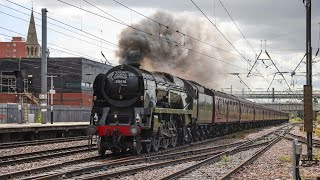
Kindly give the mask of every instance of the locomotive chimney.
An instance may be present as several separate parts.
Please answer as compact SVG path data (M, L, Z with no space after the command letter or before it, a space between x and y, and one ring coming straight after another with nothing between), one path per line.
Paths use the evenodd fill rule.
M126 54L125 58L124 63L125 64L138 68L141 64L140 63L143 58L143 54L139 49L135 50L129 49Z

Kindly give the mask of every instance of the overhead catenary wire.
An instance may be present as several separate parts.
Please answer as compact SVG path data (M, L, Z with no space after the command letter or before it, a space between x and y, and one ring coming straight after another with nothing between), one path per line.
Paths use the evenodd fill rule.
M74 53L67 52L62 50L56 49L51 47L51 49L53 49L57 51L65 52L69 54L73 54L74 56ZM177 71L184 72L184 73L190 75L194 77L197 77L189 73L186 73L185 72L185 71L180 70L176 68L173 68L177 70ZM23 20L23 19L16 17L14 17L22 20ZM193 51L191 49L188 50ZM74 52L77 53L79 52ZM27 7L26 9L28 9ZM24 14L26 14L25 12ZM66 30L68 30L67 28ZM205 55L204 53L203 55Z
M50 22L47 23L57 27L75 34L79 35L81 37L85 37L91 40L92 40L92 38L83 34L77 32L66 28ZM14 8L7 6L3 4L0 4L0 6L3 6L7 8L15 11L25 15L28 16L30 15L26 13ZM8 16L10 16L19 19L23 21L30 22L27 20L23 19L19 17L14 16L14 15L3 12L0 11L2 13ZM97 45L91 42L86 41L77 37L75 37L70 35L66 35L68 36L90 44ZM65 34L64 32L58 31L51 28L48 28L48 29L61 34ZM102 47L105 49L112 51L114 51L114 49L106 48L108 47ZM41 18L39 18L35 16L35 18L41 21ZM40 25L36 24L36 25L41 27ZM108 44L106 43L105 43L103 44ZM99 47L101 47L100 45ZM102 40L101 41L102 43Z
M83 54L72 50L68 49L67 48L58 46L51 43L48 43L49 45L54 46L58 48L64 49L65 50L60 50L59 51L67 52L69 54L77 55L77 56L81 55L81 56L94 60L98 60L94 58L94 57ZM24 34L17 32L7 28L3 27L0 26L0 29L3 29L8 31L14 33L18 34L24 37L27 37ZM59 49L49 47L56 50L57 50ZM71 52L63 51L66 50L70 51ZM7 36L9 35L4 35ZM74 53L69 53L72 52Z
M232 21L235 25L238 30L241 34L242 36L253 51L257 56L257 54L256 52L249 42L239 27L236 23L231 15L225 6L222 2L223 1L219 0L220 3L225 10Z
M7 58L7 59L5 58L0 61L8 61L12 62L19 63L27 65L31 67L39 67L42 65L38 66L34 64L30 63L27 62L32 62L32 59L28 59L22 58L20 59L24 61L20 61L20 62L14 59ZM66 71L66 69L69 69L70 73L71 72L70 70L78 71L79 69L69 66L58 65L60 66L58 67L64 68L64 71ZM69 61L64 61L64 63L71 64L73 65L76 64L78 65L78 63L74 63ZM48 69L50 69L57 70L57 69L52 67L48 67ZM68 54L73 54L71 53L66 51L60 50ZM10 37L10 36L3 34L2 35ZM53 58L48 58L51 59ZM38 62L40 62L39 60Z
M71 53L69 52L57 49L51 47L51 49L53 49L57 51L59 51L70 54L74 55L78 55L76 54L74 54L77 53L80 54L80 53L73 51L76 52L75 53ZM192 74L188 73L187 73L184 71L177 68L173 68L180 72L182 72L190 76L197 78L197 77ZM10 29L0 27L1 28L12 32L20 35L24 36L26 36L22 34L14 31L12 30L8 30ZM26 63L24 64L32 66L32 64L28 64ZM107 63L111 65L111 63L109 62ZM50 45L50 44L52 45L51 43L47 43ZM62 48L62 47L57 46L57 47ZM72 67L68 67L66 68L70 68ZM74 69L76 68L71 68ZM16 18L18 18L17 16ZM23 20L22 18L21 20ZM8 37L10 37L9 35ZM66 49L65 47L64 49ZM70 51L72 51L71 49Z
M200 8L193 0L190 0L194 5L205 17L217 30L224 38L232 47L241 57L249 63L249 60L244 57L231 42L221 31L210 19Z
M27 59L21 58L21 61L20 62L16 60L8 58L5 58L1 60L1 62L5 62L6 60L6 62L19 63L23 65L25 65L32 68L40 68L41 66L40 64L38 65L31 63L25 61L29 61L32 62L32 60L31 59ZM67 70L68 66L64 66L58 65L60 66L58 67L63 69L58 69L55 67L53 67L50 65L46 68L51 69L51 72L61 72L61 70L63 70L63 74L66 75L80 75L82 74L77 74L76 72L78 69L73 68L74 70L75 71ZM33 62L35 62L34 60Z
M246 69L244 68L227 62L212 56L202 53L201 52L184 46L178 43L168 39L162 37L145 31L127 24L125 23L120 22L116 20L112 19L106 17L96 13L83 8L77 6L61 0L56 0L62 3L84 11L94 15L105 19L113 22L133 29L146 34L146 35L161 39L163 41L168 41L181 48L191 51L191 52L199 54L223 63L235 67L242 69Z
M73 29L77 30L86 34L90 36L100 40L101 38L93 34L80 29L76 27L71 25L55 19L55 18L50 17L48 16L47 18L53 21L57 22L66 26ZM6 1L16 5L22 8L32 11L33 10L29 8L21 5L12 1L8 0L4 0ZM116 47L120 47L120 46L112 42L108 41L104 39L101 40L107 43ZM34 11L36 13L40 15L41 15L41 13Z
M270 38L267 39L269 40L279 38L295 34L296 33L303 31L305 31L305 28L303 28L299 29L301 28L297 29L297 30L282 34L282 35L275 36ZM312 26L312 28L318 24L314 23L310 26Z
M188 50L193 51L191 49ZM209 57L214 58L212 56ZM206 54L206 56L207 56L207 55ZM242 67L242 69L243 69L243 68Z
M121 5L129 9L130 10L135 12L152 21L159 24L159 26L163 26L167 28L171 28L163 24L162 23L155 20L146 16L141 13L140 13L125 5L115 0L112 1L116 2ZM109 13L105 11L93 4L85 0L84 0L85 2L99 10L104 13L112 17L118 21L122 22L123 24L127 24ZM181 33L183 35L196 40L201 41L201 42L211 46L213 46L207 43L192 37L192 36L187 35L178 31L179 30L174 30L178 33ZM208 55L204 54L205 53L198 52L192 49L188 49L188 50L197 52L198 53L208 57ZM135 28L131 26L133 25L127 25L127 27L130 27L136 30L138 30ZM147 32L143 31L144 32L149 35L154 36L156 36ZM246 85L242 79L241 79L244 84L250 89L249 86ZM214 58L213 56L209 56L209 57ZM177 46L181 44L179 42L179 44ZM61 3L61 0L57 0L60 1ZM160 34L159 37L160 39ZM79 8L78 6L77 8ZM242 69L244 69L243 67Z
M213 45L200 39L194 37L185 33L186 32L181 32L180 30L174 29L167 25L154 19L147 16L135 10L120 2L116 0L113 0L113 1L126 8L144 17L157 24L159 24L159 26L162 26L172 30L177 33L182 34L182 35L191 39L207 45L218 50L223 51L236 56L238 56L240 55L230 52L230 50L226 50Z
M177 43L161 37L153 34L134 27L125 23L122 23L118 21L114 20L110 20L110 18L107 18L91 11L84 9L63 1L62 0L58 0L58 1L68 5L76 8L81 9L84 11L97 16L100 17L104 18L113 22L124 25L125 26L129 27L135 30L145 33L147 35L159 38L160 39L165 41L169 41L175 43L176 46L181 46L179 47L184 48L192 52L197 53L210 58L223 62L226 64L242 69L246 69L224 61L216 58L213 56L208 55L200 52L193 49L182 46L179 44L177 44ZM258 72L261 76L262 77L268 82L268 80L264 77L262 76L260 72ZM246 60L250 63L247 59ZM240 55L242 55L241 52Z
M243 83L251 92L252 90L251 89L243 80L239 75L239 73L230 73L231 75L235 75L240 79L240 83Z
M47 28L50 30L57 33L70 37L74 39L81 40L79 41L85 42L89 44L94 45L100 47L99 45L92 42L90 42L86 40L81 39L77 37L70 35L60 31L55 30L51 28ZM0 13L1 13L14 18L27 22L30 22L27 20L23 19L19 17L14 16L4 12L0 11ZM106 47L103 47L103 48L108 50L113 51L113 50ZM34 24L40 27L42 26L36 23ZM96 59L95 57L94 59Z
M58 0L58 1L71 6L76 8L81 9L89 13L93 14L97 16L102 17L106 19L110 20L110 18L106 18L105 16L102 16L98 14L82 8L63 1L62 0ZM125 23L122 24L124 25L138 31L144 32L146 34L151 36L158 37L160 39L168 41L168 39L164 39L159 36L157 36L153 34L149 33L137 28L133 27L132 26ZM198 51L192 50L194 49L186 48L191 51L201 54L214 59L219 60L214 57L210 56L209 56L205 54ZM242 54L238 51L238 52L244 59L250 63L246 58L244 58ZM258 72L261 76L262 77L268 82L268 80L264 77L262 76L260 72ZM102 9L95 7L101 11L103 11ZM119 24L119 22L115 20L111 20L114 22L118 22ZM176 46L180 46L181 47L181 45L180 44L176 44ZM182 45L182 48L184 48L186 47L183 47ZM227 64L229 63L224 62ZM91 2L90 4L92 5ZM232 44L230 41L229 42ZM234 45L233 47L235 48ZM176 43L175 41L174 43ZM244 69L243 67L242 69ZM120 23L121 25L121 22Z
M226 37L220 30L210 19L200 8L193 0L190 0L194 5L203 15L216 29L224 38L237 52L243 59L247 61L249 65L251 65L250 61L243 56L230 41L230 39L229 41ZM261 76L264 79L268 82L269 82L266 78L262 76L260 72L256 69L257 71Z

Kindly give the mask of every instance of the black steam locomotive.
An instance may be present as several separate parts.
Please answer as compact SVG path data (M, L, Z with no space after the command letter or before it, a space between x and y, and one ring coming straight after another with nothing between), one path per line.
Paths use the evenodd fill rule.
M99 74L94 81L94 107L93 105L89 129L90 134L97 134L99 137L98 149L100 154L104 155L106 150L110 150L113 152L121 152L130 150L136 154L143 152L157 151L160 147L165 149L171 146L198 141L220 135L245 129L288 121L288 114L284 112L266 107L231 95L209 89L195 82L179 78L163 72L149 72L130 65L119 65L111 69L105 74Z

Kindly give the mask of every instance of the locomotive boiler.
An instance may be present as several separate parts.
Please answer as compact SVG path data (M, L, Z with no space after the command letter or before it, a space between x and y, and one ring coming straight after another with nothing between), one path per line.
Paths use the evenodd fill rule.
M91 135L97 134L99 138L98 145L98 150L101 156L105 155L106 150L110 150L115 153L120 152L131 151L135 154L139 154L142 152L158 151L160 147L166 150L169 146L174 147L178 144L188 143L244 129L282 122L288 120L288 114L280 111L276 110L220 92L209 89L201 85L196 82L183 79L164 72L151 72L141 69L137 66L126 65L124 64L112 68L105 74L99 74L95 79L93 86L94 90L93 99L94 103L91 114L90 125L88 129Z

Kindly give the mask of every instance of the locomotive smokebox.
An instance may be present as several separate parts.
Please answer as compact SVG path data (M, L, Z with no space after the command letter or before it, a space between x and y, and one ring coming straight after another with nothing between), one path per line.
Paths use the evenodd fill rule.
M134 49L129 49L126 54L124 61L124 65L125 64L136 67L137 68L139 68L140 64L141 60L142 62L143 56L144 56L142 52L138 49L132 50Z

